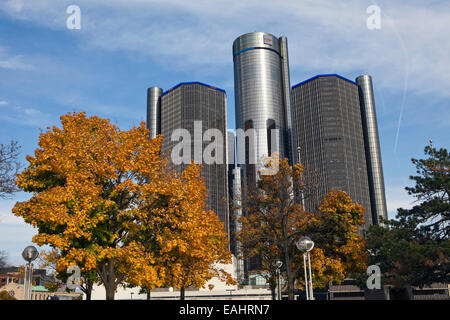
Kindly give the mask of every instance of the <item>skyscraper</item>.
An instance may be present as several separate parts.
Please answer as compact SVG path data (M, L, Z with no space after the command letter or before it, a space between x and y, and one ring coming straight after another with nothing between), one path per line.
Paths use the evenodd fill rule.
M292 145L290 141L290 93L289 70L287 52L287 41L285 37L278 38L268 33L262 32L254 32L245 34L237 38L233 44L236 121L236 128L244 130L255 129L257 133L257 139L255 145L255 161L251 163L248 146L245 151L246 164L242 166L244 184L253 183L257 180L256 173L261 167L257 163L263 155L270 156L273 152L277 152L282 156L290 157L290 149ZM271 140L270 135L273 129L278 129L280 134Z
M378 224L380 220L380 216L387 220L387 211L384 180L379 139L373 90L372 79L370 75L362 75L356 78L356 82L359 87L362 121L364 136L369 185L373 223Z
M207 204L210 209L214 210L225 226L225 230L229 235L228 187L226 139L215 141L222 154L222 159L216 163L209 164L202 162L203 158L198 159L199 153L201 158L205 148L212 141L204 141L204 132L209 129L218 129L224 138L226 134L226 94L224 90L198 82L181 83L160 94L160 114L159 119L153 116L158 94L158 90L148 90L150 105L147 124L151 131L153 127L158 127L157 122L161 123L157 134L162 134L164 138L161 152L170 157L170 151L180 142L171 140L173 130L184 129L189 133L191 154L187 156L188 162L174 165L174 168L180 172L185 169L192 159L197 160L203 167L201 174L204 178L208 193Z
M161 122L160 124L161 118L161 99L162 89L158 87L151 87L147 89L147 126L150 131L150 137L153 138L160 134L161 128Z
M371 200L369 190L369 184L366 161L365 145L358 88L357 83L337 75L318 75L292 87L292 98L293 138L295 148L299 147L300 162L304 165L305 173L309 180L310 188L304 198L305 208L310 211L315 211L323 196L333 189L346 191L354 201L364 206L366 210L364 217L366 228L372 224ZM299 161L297 153L295 161Z

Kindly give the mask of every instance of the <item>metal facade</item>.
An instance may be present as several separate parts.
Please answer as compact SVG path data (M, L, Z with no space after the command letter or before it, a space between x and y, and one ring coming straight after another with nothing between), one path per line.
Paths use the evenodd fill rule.
M202 121L202 135L208 129L216 129L220 130L224 138L222 144L224 158L220 164L207 164L203 163L202 176L205 180L205 184L208 192L207 206L214 211L225 225L225 230L229 235L228 192L228 182L226 154L226 95L223 90L200 83L183 83L163 93L161 97L161 133L164 137L162 149L162 153L169 156L172 149L179 141L171 141L172 132L176 129L185 129L189 131L192 145L191 150L191 159L194 159L194 143L199 142L202 146L201 151L212 142L203 142L201 136L199 141L194 135L194 121ZM186 168L188 164L173 166L180 172Z
M161 101L161 95L163 91L160 87L151 87L147 89L147 127L150 131L150 138L153 138L160 134L160 123Z
M292 105L291 96L291 86L290 81L289 62L288 53L287 38L283 36L279 38L280 42L280 48L282 68L283 92L285 116L286 130L285 141L286 151L286 155L288 158L291 165L293 164L294 153L292 137L292 118L291 103Z
M369 184L370 195L371 201L373 220L375 224L379 224L380 216L387 219L387 210L385 194L385 189L382 164L376 114L373 90L371 75L362 75L356 78L356 82L359 87L359 92L361 104L362 124L363 124L365 145Z
M333 189L346 191L354 201L362 205L366 209L364 219L366 228L372 224L371 202L370 201L363 132L358 87L354 82L335 75L326 75L315 77L292 88L293 134L294 148L300 147L300 156L310 187L309 191L304 197L305 209L315 211L323 196ZM294 160L298 161L297 153Z
M270 131L269 127L280 130L275 145L270 145L271 152L278 152L282 156L286 156L285 139L286 122L285 103L285 97L290 94L290 88L284 93L283 86L283 81L288 81L283 75L283 69L289 68L287 64L282 65L279 39L270 34L262 32L255 32L242 35L233 42L234 73L235 93L236 127L245 130L252 128L257 130L257 139L255 147L255 153L256 159L250 160L258 163L260 158L265 155L269 155ZM254 166L242 166L243 172L243 183L247 184L249 180L256 180L256 171L262 167L258 164ZM287 55L287 45L285 51Z

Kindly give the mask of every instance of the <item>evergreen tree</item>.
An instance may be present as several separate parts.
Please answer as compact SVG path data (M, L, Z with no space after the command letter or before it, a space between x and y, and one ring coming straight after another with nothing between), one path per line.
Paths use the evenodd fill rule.
M450 177L449 172L450 158L447 150L442 148L437 150L431 144L425 147L426 159L411 159L416 168L418 175L409 177L415 182L415 187L405 187L409 194L414 196L419 203L410 209L399 208L395 220L384 221L385 226L372 226L367 235L367 246L371 254L371 264L378 264L383 272L385 282L399 288L411 285L420 287L437 282L448 283L450 267L450 243L449 236L450 204L449 200L450 190Z

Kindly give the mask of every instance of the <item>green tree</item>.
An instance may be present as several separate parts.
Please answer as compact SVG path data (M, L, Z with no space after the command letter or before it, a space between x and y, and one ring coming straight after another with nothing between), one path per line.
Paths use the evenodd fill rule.
M413 164L416 166L418 176L410 176L411 180L415 181L415 187L405 187L409 194L417 198L421 203L408 210L399 209L398 216L400 223L407 225L415 225L419 237L426 239L434 240L438 242L449 240L450 230L450 159L448 151L442 148L438 150L433 147L431 143L425 147L425 154L429 157L426 159L412 159Z
M398 208L396 219L384 221L385 226L372 226L367 235L367 244L371 254L370 263L379 265L384 275L383 281L398 288L403 288L408 285L419 286L421 287L436 282L448 283L450 268L450 246L449 235L450 205L449 201L450 189L450 176L449 172L450 158L447 150L442 148L438 150L430 144L424 148L426 159L411 159L416 168L418 174L409 178L415 182L415 187L406 187L407 192L416 198L418 203L410 209Z

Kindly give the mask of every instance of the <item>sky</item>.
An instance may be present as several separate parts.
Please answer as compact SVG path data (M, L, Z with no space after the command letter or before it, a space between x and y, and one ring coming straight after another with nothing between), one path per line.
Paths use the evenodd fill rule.
M76 111L107 118L124 130L138 124L146 118L146 88L156 85L166 90L181 82L200 81L226 90L228 127L235 129L232 42L243 33L261 31L288 38L291 85L296 84L318 74L337 74L352 80L362 74L370 74L373 79L389 218L394 218L398 207L409 208L416 201L403 189L412 183L408 176L416 174L410 158L423 158L423 150L431 138L435 147L449 148L450 128L450 44L448 32L450 28L450 3L446 1L396 1L252 0L69 0L0 0L0 143L5 144L14 139L22 146L20 160L26 166L25 156L36 150L39 135L47 126L60 125L60 115ZM21 253L37 231L10 212L14 204L28 199L30 194L20 192L5 200L0 200L0 250L7 251L9 264L22 265ZM80 8L80 29L68 29L67 24L73 12L66 9L72 4ZM370 6L378 6L380 14L379 28L369 28L367 23L373 15Z

